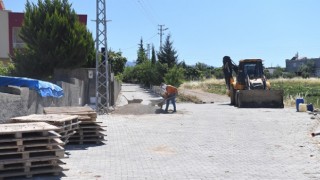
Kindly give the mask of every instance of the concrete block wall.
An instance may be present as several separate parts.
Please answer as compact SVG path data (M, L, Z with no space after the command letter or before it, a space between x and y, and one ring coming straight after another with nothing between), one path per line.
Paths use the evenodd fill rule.
M64 91L64 96L61 98L46 97L42 97L35 91L27 88L10 86L11 87L0 87L0 123L8 120L13 117L29 115L30 114L43 114L43 107L60 106L83 106L90 103L90 97L95 97L95 76L91 79L88 78L88 71L93 69L80 69L75 71L65 70L61 71L54 77L59 80L56 84L60 86ZM110 100L110 105L113 106L117 100L118 97L121 90L121 82L115 79L109 84L111 85ZM72 76L77 78L71 78Z
M70 79L77 79L83 81L83 86L81 87L81 91L80 93L82 94L81 101L81 105L91 104L90 101L90 97L96 97L96 73L95 68L82 68L80 69L69 70L67 69L56 69L54 73L54 80L57 81L61 81L73 83L74 82L70 82ZM110 99L110 103L108 103L112 106L116 104L115 103L121 90L121 82L115 79L113 75L113 73L111 73L110 84L109 82L110 88L111 90L109 95ZM92 77L88 75L92 73Z
M43 107L60 106L80 106L81 101L81 97L83 97L81 90L84 82L78 80L74 80L74 83L60 82L59 81L60 85L64 90L65 95L61 98L46 97L42 97L35 91L25 87L13 87L15 86L7 87L1 87L0 96L0 122L7 122L10 118L19 116L23 116L31 114L43 114Z

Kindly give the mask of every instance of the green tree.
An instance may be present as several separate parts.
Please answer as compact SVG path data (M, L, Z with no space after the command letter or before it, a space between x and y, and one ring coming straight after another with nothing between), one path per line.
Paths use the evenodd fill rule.
M111 66L111 70L113 71L115 75L117 75L123 72L125 67L125 65L127 61L128 60L124 57L123 57L121 52L115 52L110 49L108 52L108 60Z
M283 75L284 78L286 78L290 79L295 77L297 75L295 73L289 72L284 72Z
M137 78L135 72L135 67L125 67L124 71L123 72L123 77L122 81L125 82L131 83L135 83Z
M26 4L26 8L23 25L21 29L20 36L26 44L25 50L20 51L16 51L12 58L16 69L14 73L25 76L38 77L47 77L53 74L54 68L75 68L88 65L92 65L95 58L94 43L91 33L87 29L84 24L80 23L77 15L67 0L38 0L37 5L33 3L31 4L28 0Z
M197 68L199 70L203 72L207 70L208 65L205 64L200 62L197 62L195 66L195 68Z
M162 83L160 82L164 82L164 73L168 71L167 69L168 69L166 64L164 65L158 62L155 62L157 63L153 65L151 61L147 61L145 62L137 65L133 67L126 67L123 73L123 82L140 83L147 86L154 85L158 85Z
M193 66L186 66L185 71L185 78L188 80L199 80L201 76L201 72L196 68Z
M157 61L155 65L155 70L157 73L157 77L154 79L153 84L154 85L160 85L163 81L164 83L164 77L167 72L168 72L168 68L167 64L161 64L161 63Z
M138 81L146 86L149 86L153 84L153 80L158 76L157 72L155 70L155 66L150 62L152 61L146 61L144 62L139 64L135 66L135 73L137 77Z
M169 69L168 73L165 75L164 79L167 84L170 84L174 86L178 87L183 83L185 70L183 68L176 66L172 67L174 68Z
M143 40L141 37L140 41L139 48L137 54L137 58L136 62L137 64L141 64L147 61L148 60L147 58L146 51L143 46Z
M180 67L186 69L187 67L187 65L184 60L178 63L178 67Z
M152 53L151 60L152 64L156 64L156 55L154 45L152 45Z
M264 74L267 79L270 79L272 77L269 70L268 69L264 69Z
M202 79L203 78L211 78L213 69L213 67L211 67L204 63L198 62L197 64L196 62L195 68L200 72L200 76L198 78Z
M218 67L220 68L214 68L213 70L213 74L216 78L217 79L223 79L224 78L224 74L222 68L223 67Z
M284 69L279 66L277 66L274 71L272 75L271 74L271 78L277 78L282 77L284 70Z
M306 63L301 66L300 65L299 71L301 75L303 78L307 78L311 76L315 71L315 62L312 60L307 60Z
M171 36L170 34L169 34L166 39L165 43L163 47L157 55L158 57L158 61L163 64L167 64L169 68L169 69L177 65L178 61L178 57L177 52L173 47L173 42L170 40Z

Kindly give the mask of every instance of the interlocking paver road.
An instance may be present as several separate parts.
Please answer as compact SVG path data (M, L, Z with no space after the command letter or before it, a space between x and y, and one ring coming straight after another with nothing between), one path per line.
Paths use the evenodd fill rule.
M210 104L177 104L178 113L174 114L119 115L115 114L99 116L98 119L107 125L107 141L105 145L97 146L68 146L70 157L64 161L68 164L64 167L71 169L60 179L66 180L73 179L99 179L116 180L120 179L137 180L147 179L154 180L160 179L185 180L212 179L320 179L319 147L317 141L309 135L317 125L319 120L314 119L307 113L297 113L294 108L276 109L239 109L228 105L228 102L220 103ZM144 96L139 94L140 99Z

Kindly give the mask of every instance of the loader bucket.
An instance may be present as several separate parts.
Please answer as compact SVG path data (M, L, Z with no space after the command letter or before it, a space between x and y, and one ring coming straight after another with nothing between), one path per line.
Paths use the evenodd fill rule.
M283 90L238 90L236 94L236 105L240 108L284 108L283 99Z

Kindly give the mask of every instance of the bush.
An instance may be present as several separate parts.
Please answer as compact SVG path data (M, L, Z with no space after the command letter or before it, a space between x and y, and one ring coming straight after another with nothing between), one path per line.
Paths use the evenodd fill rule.
M7 64L9 65L4 65L1 61L0 64L0 75L2 75L6 76L11 75L11 74L14 69L14 65L11 63Z
M125 67L124 71L122 75L122 80L125 82L134 82L136 81L136 77L134 73L134 67Z
M223 71L222 68L215 68L213 72L213 75L218 79L223 79L224 77Z
M178 66L173 66L175 67L171 68L165 76L164 79L166 83L174 86L178 87L183 83L184 77L185 69L177 67Z

